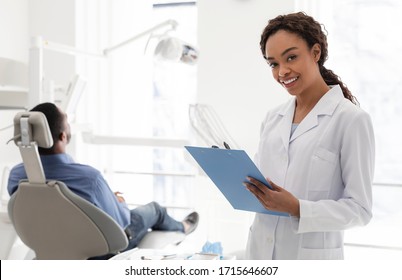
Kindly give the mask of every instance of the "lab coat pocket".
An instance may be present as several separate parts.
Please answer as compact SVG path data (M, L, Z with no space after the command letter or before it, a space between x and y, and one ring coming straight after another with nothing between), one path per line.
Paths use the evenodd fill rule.
M298 256L298 259L303 260L340 260L344 259L343 250L343 248L323 249L300 248Z
M324 148L320 147L314 152L311 161L311 163L308 175L308 199L314 201L327 198L333 180L332 180L336 169L338 157L336 154Z

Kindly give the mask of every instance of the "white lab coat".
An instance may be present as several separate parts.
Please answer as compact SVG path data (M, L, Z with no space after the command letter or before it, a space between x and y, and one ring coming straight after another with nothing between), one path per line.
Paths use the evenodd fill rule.
M295 105L295 98L268 113L261 127L261 138L255 161L262 173L276 184L288 190L300 200L300 218L292 217L281 217L257 213L250 229L246 252L246 257L250 259L343 259L343 230L356 226L366 225L372 217L372 184L374 169L374 138L371 120L368 114L345 98L339 86L334 86L323 96L312 110L302 121L290 137L291 128Z

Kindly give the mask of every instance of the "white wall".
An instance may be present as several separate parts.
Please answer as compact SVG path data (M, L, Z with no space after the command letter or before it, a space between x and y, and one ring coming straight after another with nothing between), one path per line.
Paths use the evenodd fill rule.
M27 63L29 62L29 57L30 37L39 35L48 40L70 45L74 45L75 31L74 19L75 13L75 1L57 0L0 0L0 33L2 37L0 48L0 57L3 57ZM17 147L12 142L6 146L6 141L12 137L14 129L10 128L2 131L1 129L11 124L14 116L17 111L13 110L0 110L0 181L1 185L0 210L0 232L2 237L0 241L0 259L4 259L10 257L9 252L11 242L15 237L14 231L8 220L5 206L8 195L5 189L8 175L4 170L6 166L11 166L21 161ZM44 65L47 70L44 74L50 79L55 79L58 84L67 85L74 72L75 63L73 58L50 53L44 54ZM23 254L26 252L22 244L18 244L13 250L11 259L25 257L15 252L20 252Z
M42 36L44 40L71 46L75 46L75 1L57 0L29 0L29 37ZM70 55L62 54L51 51L44 51L43 58L44 78L45 76L46 81L53 80L56 85L67 86L71 79L75 73L75 59Z
M28 53L27 49L29 40L27 36L28 32L28 0L0 0L0 33L2 37L0 48L0 57L4 57L24 62L28 62Z
M28 63L28 48L29 44L28 31L28 0L0 0L0 33L2 37L0 48L0 57L8 58L22 62ZM5 130L1 130L7 126L11 125L15 111L4 110L0 110L0 182L1 184L3 181L3 172L5 165L15 162L20 158L16 147L11 142L8 146L6 143L12 136L13 130L10 128ZM6 196L2 191L2 201Z
M255 0L222 0L218 1L206 0L198 0L198 40L200 52L200 57L198 67L198 90L197 94L199 103L212 105L228 131L239 145L252 157L257 149L261 121L269 109L281 103L288 98L288 94L273 80L270 69L263 59L259 46L260 36L262 31L269 19L281 14L294 11L294 0L277 1ZM197 194L198 200L197 210L201 212L201 228L199 234L204 233L211 242L221 241L226 255L244 250L247 239L249 227L253 216L251 213L233 210L209 179L201 175L197 182Z
M0 0L0 33L3 39L0 45L0 57L9 58L28 63L29 57L30 37L40 35L46 39L60 43L73 45L75 32L74 17L75 8L74 1L55 0ZM74 58L46 52L44 56L47 78L55 80L66 86L74 72ZM11 128L0 132L0 150L1 158L0 165L1 177L3 164L13 164L20 161L20 157L17 149L12 143L5 145L6 141L12 137L13 130ZM2 110L0 113L0 129L11 124L16 111L12 110Z
M27 63L28 61L28 0L0 0L0 33L2 37L0 48L0 57L8 58L22 62ZM1 237L0 244L0 259L4 259L7 257L13 242L16 236L12 226L8 221L7 213L5 209L5 203L8 199L8 195L5 189L8 166L17 160L19 155L17 149L13 143L6 145L6 141L12 137L12 129L1 130L5 127L11 124L15 111L1 110L0 113L0 184L0 233Z

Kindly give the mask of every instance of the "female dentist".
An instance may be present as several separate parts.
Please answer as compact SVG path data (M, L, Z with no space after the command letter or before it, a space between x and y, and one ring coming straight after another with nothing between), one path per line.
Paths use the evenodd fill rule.
M335 74L323 66L328 54L326 36L321 29L321 25L311 17L303 13L295 13L276 17L269 21L262 34L260 44L263 55L271 69L274 79L282 85L293 98L288 102L267 113L261 128L260 142L255 160L257 165L273 187L273 191L254 178L247 178L245 185L258 199L266 209L289 213L289 217L277 216L257 213L250 229L245 258L252 259L343 259L343 231L352 227L366 225L372 217L372 184L374 169L375 144L372 125L369 115L357 106L355 98Z

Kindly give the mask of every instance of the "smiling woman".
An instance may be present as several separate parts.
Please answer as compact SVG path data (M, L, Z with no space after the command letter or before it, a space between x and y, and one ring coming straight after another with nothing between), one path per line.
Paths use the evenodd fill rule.
M293 123L300 123L318 101L329 89L329 87L320 74L320 70L317 63L321 56L321 46L317 43L309 47L305 40L292 31L280 30L271 35L267 40L265 46L265 55L269 64L272 69L274 79L280 83L289 93L297 98L297 103Z
M261 51L271 67L274 79L284 87L288 93L294 97L286 103L268 112L262 124L259 148L255 160L257 165L265 177L269 178L273 190L268 189L260 181L251 179L247 187L266 209L289 213L292 217L277 217L269 215L256 214L254 222L250 229L247 251L247 257L253 259L343 259L343 230L365 225L371 220L372 194L372 184L374 169L374 137L370 116L353 103L355 99L334 73L323 66L328 54L326 36L323 32L320 24L311 17L303 13L295 13L276 17L269 21L261 36Z
M274 79L278 80L278 76L282 78L282 82L286 76L288 78L287 83L281 82L289 89L292 77L288 77L288 63L295 67L302 67L308 75L313 75L312 80L315 78L325 81L325 85L330 85L339 84L342 89L344 96L356 104L355 98L346 86L341 82L340 78L331 71L327 69L324 65L328 58L328 48L327 37L321 29L321 25L313 19L308 17L304 17L302 12L287 16L287 23L283 22L283 17L279 16L276 20L272 20L266 28L261 36L260 48L264 56L273 70ZM281 72L277 61L271 55L277 55L276 59L282 59L283 67ZM315 24L311 28L306 30L305 26L310 23ZM324 85L325 91L329 90ZM293 77L294 80L300 77Z

